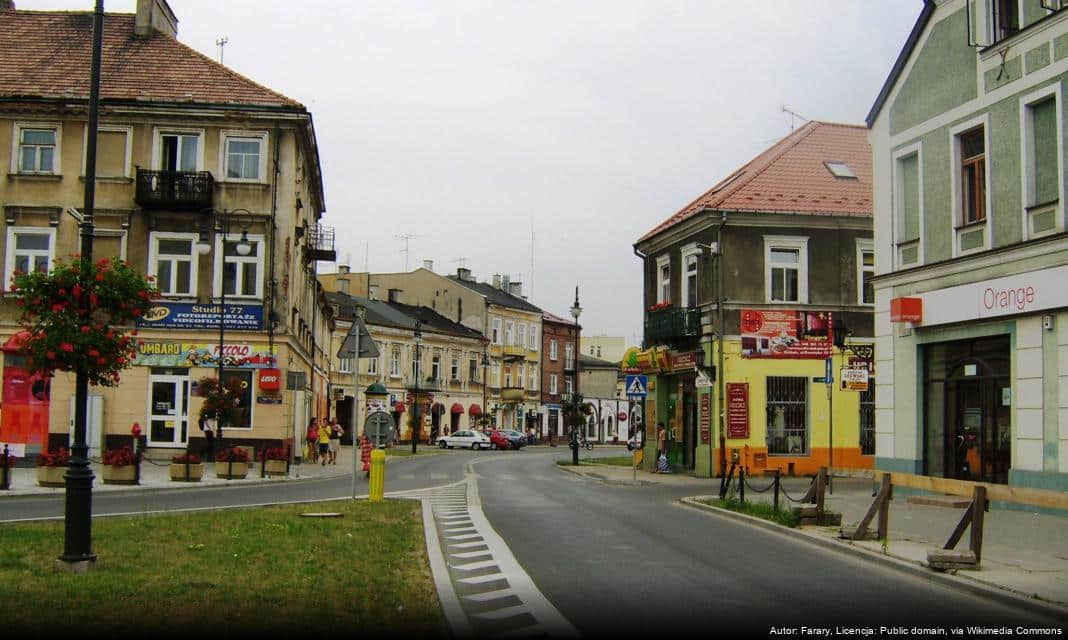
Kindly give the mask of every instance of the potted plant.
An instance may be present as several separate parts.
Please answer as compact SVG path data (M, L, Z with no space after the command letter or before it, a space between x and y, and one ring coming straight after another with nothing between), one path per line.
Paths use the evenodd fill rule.
M266 475L275 476L283 476L287 475L288 467L288 453L286 449L279 447L265 449L260 455L260 458L263 462Z
M49 487L65 487L65 474L70 464L70 451L64 447L56 451L41 453L37 461L37 479L39 485Z
M227 479L243 479L247 476L248 470L249 455L246 449L236 446L232 446L221 450L215 457L215 469L217 477Z
M129 485L138 484L137 463L137 457L130 446L126 445L118 449L108 449L103 452L102 461L102 474L104 484L122 484Z
M169 469L170 479L176 481L199 482L202 478L204 466L199 455L185 453L187 454L178 455L173 457Z

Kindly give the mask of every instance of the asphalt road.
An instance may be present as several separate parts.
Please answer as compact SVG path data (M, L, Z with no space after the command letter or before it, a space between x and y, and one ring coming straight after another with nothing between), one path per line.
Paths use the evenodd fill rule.
M678 505L675 499L694 490L657 485L613 486L558 470L553 460L570 455L564 447L513 452L453 452L391 462L386 485L387 493L451 484L476 473L483 511L537 587L583 635L620 634L626 637L648 634L692 635L726 631L763 636L782 627L804 637L803 627L868 635L916 636L914 627L936 627L949 635L953 627L1063 627L1065 622L960 591L780 534ZM351 495L351 479L341 478L214 488L204 487L148 492L94 494L94 515L219 507L343 498ZM0 520L58 517L64 512L62 495L8 499L0 503ZM359 477L358 493L366 493L366 479ZM619 454L617 450L595 450L595 455Z

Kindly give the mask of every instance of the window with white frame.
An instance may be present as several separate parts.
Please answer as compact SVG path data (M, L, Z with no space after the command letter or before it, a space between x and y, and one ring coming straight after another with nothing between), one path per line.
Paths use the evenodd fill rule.
M490 378L489 382L491 385L500 386L501 367L499 361L494 361L491 365Z
M775 236L764 236L765 277L766 297L767 302L791 302L807 304L808 298L807 265L807 237Z
M17 167L17 174L28 174L51 175L60 173L60 125L48 123L16 123L14 131L14 157L12 161L12 166Z
M472 356L469 360L468 380L472 382L478 382L482 379L479 374L480 368L478 357Z
M858 303L865 305L874 305L874 290L872 282L875 273L874 256L874 245L871 239L858 239L856 248L857 270Z
M549 383L549 393L554 395L558 393L558 378L557 374L550 374Z
M1058 117L1061 91L1059 83L1021 98L1021 130L1022 136L1023 196L1025 212L1025 237L1033 237L1055 232L1064 228L1061 200L1061 153L1061 118Z
M131 173L132 127L127 126L105 125L101 124L98 131L97 142L96 173L98 178L124 178L129 177ZM88 143L88 128L86 128L83 140L83 162L82 175L84 176L86 166Z
M526 380L526 370L525 363L519 363L516 368L516 387L524 387Z
M390 358L390 376L396 378L401 377L401 349L396 346L392 348Z
M663 255L656 259L657 288L656 295L656 303L670 302L670 259L668 255Z
M263 182L266 174L266 160L267 136L266 132L260 133L227 131L222 134L223 143L221 146L223 173L227 181Z
M537 391L539 379L538 372L536 365L531 364L529 368L528 375L529 373L529 379L528 390L533 391Z
M683 277L681 283L681 301L687 308L693 308L698 306L697 298L698 280L698 260L700 251L695 242L682 248L681 253L681 260L683 268Z
M904 267L920 264L922 257L922 240L921 236L922 224L922 163L919 144L898 150L894 155L894 184L895 196L893 201L896 251L897 264Z
M506 320L504 327L504 345L508 346L512 346L515 344L514 339L514 321L510 320Z
M565 344L565 358L564 363L565 369L572 369L574 366L574 343L569 342Z
M439 352L432 355L432 367L430 375L430 378L434 380L440 380L442 372L442 356Z
M504 365L504 387L512 387L512 366L508 365Z
M29 273L34 272L46 273L51 270L54 257L55 239L55 229L50 227L9 227L7 235L7 250L5 270L5 282L9 282L15 272Z
M378 365L379 357L367 358L367 374L377 375L379 367Z
M154 156L157 168L162 171L181 172L193 172L200 171L203 164L203 132L198 130L157 130L154 142L156 149Z
M422 350L418 345L413 345L411 348L411 355L410 359L411 369L411 376L412 380L418 380L421 375L421 366Z
M215 274L214 289L216 297L224 286L226 295L241 298L263 298L264 264L264 236L249 234L246 240L250 246L249 255L241 255L237 249L241 239L240 234L228 234L225 239L225 247L220 246L224 243L223 235L219 234L216 239L215 256ZM225 256L225 265L222 263Z
M991 211L989 207L990 177L986 160L989 144L986 137L988 116L985 114L950 128L951 152L953 216L951 220L953 239L953 257L985 249L990 246L992 234Z
M529 329L529 335L528 348L531 350L538 350L538 325L531 325Z
M457 356L452 356L451 359L450 375L450 379L454 381L460 381L460 358Z
M549 340L549 357L551 361L558 361L558 341L554 338Z
M180 233L150 232L149 237L149 275L155 276L157 289L165 296L175 296L194 297L197 293L197 268L199 255L196 250L197 233Z
M573 378L570 376L565 376L565 393L570 397L573 392Z
M517 332L517 345L525 348L527 345L527 323L518 323Z
M343 357L339 358L338 367L338 373L344 373L349 374L353 372L353 359L351 358Z
M492 333L491 337L492 339L492 343L499 345L501 344L502 330L501 331L502 323L501 318L495 317L491 320Z

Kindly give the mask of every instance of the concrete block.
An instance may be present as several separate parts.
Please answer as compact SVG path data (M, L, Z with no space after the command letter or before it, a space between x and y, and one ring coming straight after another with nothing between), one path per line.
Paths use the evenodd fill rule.
M1019 349L1015 352L1016 364L1016 370L1015 374L1017 379L1032 378L1041 378L1043 374L1043 353L1041 349L1031 348L1027 349Z
M1018 409L1043 409L1043 380L1040 378L1017 380L1015 387L1013 391L1012 405Z
M1032 348L1040 348L1042 345L1042 334L1043 330L1041 316L1019 318L1016 323L1016 346L1017 350Z
M1014 460L1011 466L1015 469L1034 471L1043 471L1043 441L1040 439L1030 439L1017 437L1013 445Z
M1043 413L1041 409L1021 409L1016 410L1014 416L1014 423L1016 436L1020 438L1030 438L1042 440L1043 436Z
M1068 439L1061 439L1058 444L1058 471L1061 473L1068 473ZM1062 434L1066 433L1065 432L1062 427Z

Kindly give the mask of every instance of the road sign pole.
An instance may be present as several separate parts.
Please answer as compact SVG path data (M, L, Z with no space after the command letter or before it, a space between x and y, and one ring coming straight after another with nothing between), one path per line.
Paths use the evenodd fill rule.
M827 481L828 493L833 495L833 425L834 421L833 408L833 357L830 357L825 360L825 377L828 401L829 432L828 455L828 476Z
M357 454L358 446L357 434L359 405L358 395L359 385L360 353L360 341L361 339L359 327L357 327L355 342L355 365L353 373L353 406L350 416L350 422L352 445L353 460L352 479L352 497L355 501L357 494L357 488L358 458ZM357 310L354 324L360 323L360 310Z

